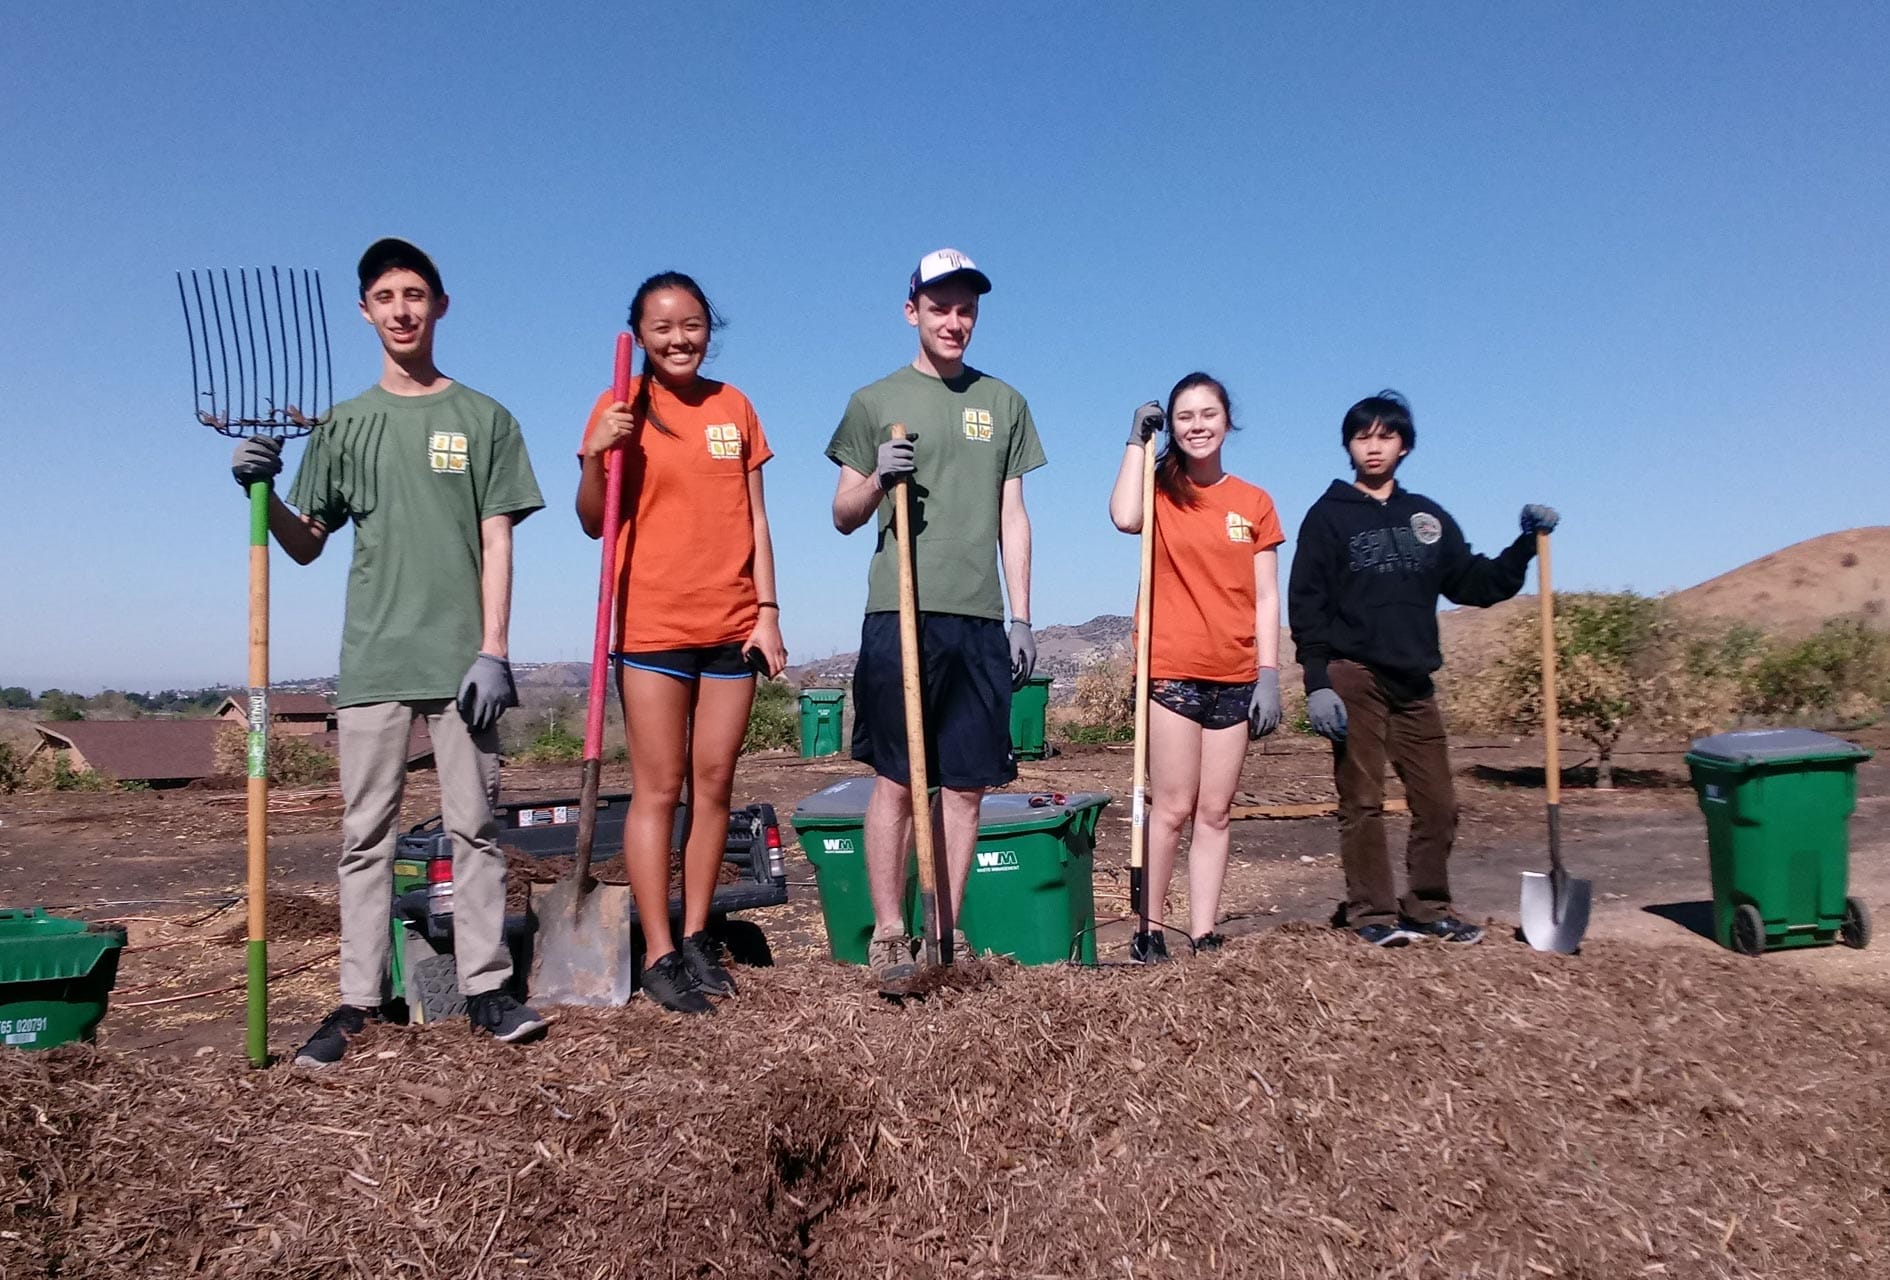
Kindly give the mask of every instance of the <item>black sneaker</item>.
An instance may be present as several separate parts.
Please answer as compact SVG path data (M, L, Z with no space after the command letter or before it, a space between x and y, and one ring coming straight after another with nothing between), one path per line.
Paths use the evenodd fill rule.
M474 1028L488 1032L501 1042L516 1043L543 1034L549 1023L533 1009L520 1003L504 991L495 990L467 997L467 1016Z
M1192 953L1196 955L1218 951L1225 945L1227 940L1225 936L1213 931L1210 931L1191 940Z
M1159 929L1146 932L1137 932L1131 940L1130 958L1133 963L1150 965L1167 963L1170 959L1166 946L1164 934Z
M1372 945L1382 947L1402 947L1422 936L1400 925L1381 923L1372 923L1360 927L1355 930L1358 937Z
M712 1013L713 1006L698 985L680 951L672 951L645 965L642 974L642 986L645 993L670 1011L688 1014Z
M383 1021L380 1010L342 1004L326 1017L308 1041L298 1052L293 1060L296 1066L319 1068L333 1065L345 1055L352 1039L362 1034L369 1022Z
M1484 929L1451 915L1447 915L1430 922L1403 921L1402 927L1410 932L1449 943L1465 945L1478 943L1484 936Z
M737 992L737 984L724 965L726 950L720 940L704 930L681 938L678 948L689 974L701 990L710 995L734 996Z

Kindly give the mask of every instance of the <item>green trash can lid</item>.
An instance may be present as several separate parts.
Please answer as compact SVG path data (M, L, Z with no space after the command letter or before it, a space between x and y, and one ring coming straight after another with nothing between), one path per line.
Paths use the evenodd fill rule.
M0 909L0 984L72 979L87 976L106 952L126 946L127 932L122 925L95 924L82 920L52 915L37 907L29 909Z
M1777 728L1727 732L1695 740L1689 755L1716 762L1749 765L1769 765L1828 760L1858 760L1870 758L1872 753L1837 737L1802 728Z
M845 691L837 689L803 689L800 694L802 700L819 703L841 701L845 696Z
M1108 804L1114 797L1106 792L1069 793L989 793L983 798L980 811L980 832L1006 833L1055 828L1083 809ZM795 808L791 821L797 827L826 823L861 824L875 785L874 777L856 777L837 782L803 799Z

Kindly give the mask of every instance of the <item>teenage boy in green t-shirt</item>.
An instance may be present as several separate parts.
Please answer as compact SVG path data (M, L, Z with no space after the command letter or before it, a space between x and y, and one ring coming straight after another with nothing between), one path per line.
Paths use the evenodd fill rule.
M958 916L977 839L982 793L1017 776L1009 735L1010 695L1030 678L1037 656L1029 619L1030 530L1021 477L1046 462L1028 406L1014 388L963 363L989 279L963 253L944 248L924 256L910 278L905 318L918 332L919 351L911 364L854 393L825 453L841 468L833 505L834 524L848 534L879 515L856 675L853 758L873 766L878 777L865 818L866 861L876 923L868 961L882 985L914 974L914 941L906 932L902 910L912 819L900 654L896 547L885 491L910 477L915 574L920 614L920 660L929 776L941 789L933 820L947 854L952 918ZM894 423L909 429L906 440L889 438ZM1004 626L1004 595L1008 595L1011 622Z
M352 520L354 531L337 699L344 814L340 863L341 1001L296 1056L298 1066L327 1066L339 1060L378 1010L388 959L393 860L412 720L425 717L437 762L443 816L454 847L454 955L473 1026L511 1043L542 1034L546 1021L502 990L512 970L504 940L505 860L496 840L499 775L498 719L517 700L508 661L513 525L543 505L517 422L500 404L443 375L433 361L436 327L449 304L433 261L406 241L386 238L369 247L358 265L361 313L381 339L384 366L378 383L342 405L313 433L286 504L271 494L270 529L290 558L305 565L320 556L331 531ZM280 441L256 437L237 446L232 470L240 486L281 472Z

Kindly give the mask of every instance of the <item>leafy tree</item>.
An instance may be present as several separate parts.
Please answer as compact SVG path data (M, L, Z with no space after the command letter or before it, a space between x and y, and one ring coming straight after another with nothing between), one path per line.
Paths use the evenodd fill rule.
M744 753L775 748L799 748L799 722L798 695L792 686L780 679L767 679L759 681L742 747Z
M38 706L44 719L51 721L79 721L84 719L84 698L55 688L43 691L38 700Z
M1769 717L1858 719L1878 715L1890 698L1890 637L1854 618L1829 619L1816 633L1800 641L1775 645L1760 659L1752 679L1751 710Z
M0 689L0 708L11 709L32 709L37 703L31 691L21 686L7 686Z

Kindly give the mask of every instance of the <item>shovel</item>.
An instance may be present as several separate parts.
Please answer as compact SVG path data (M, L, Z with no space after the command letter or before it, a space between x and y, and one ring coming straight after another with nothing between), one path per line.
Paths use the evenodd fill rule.
M1135 673L1133 779L1129 881L1130 901L1138 916L1137 932L1147 934L1150 924L1145 877L1147 830L1147 792L1152 591L1155 504L1154 500L1156 452L1152 439L1143 444L1142 502L1139 583L1135 617Z
M909 773L908 780L923 919L920 960L922 968L951 964L953 940L948 870L944 867L933 835L924 725L919 646L919 626L911 527L910 477L893 486L894 524L898 568L901 662ZM891 438L904 439L907 433L902 423L890 427ZM940 881L945 884L946 896L940 900Z
M606 482L600 578L587 711L575 869L569 877L548 888L531 906L538 925L531 979L531 995L550 1004L623 1005L632 997L635 981L631 921L632 894L629 886L603 885L590 877L597 816L610 639L617 571L616 554L621 515L623 457L619 447L605 454ZM628 399L633 338L618 335L612 396L618 404Z
M1542 636L1542 693L1545 723L1545 767L1550 871L1523 873L1521 889L1521 922L1526 941L1536 950L1571 954L1577 951L1589 922L1592 882L1569 878L1561 857L1559 831L1559 732L1549 533L1537 531L1537 546L1539 601Z

